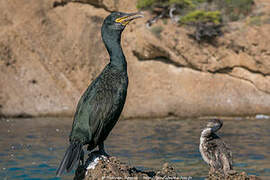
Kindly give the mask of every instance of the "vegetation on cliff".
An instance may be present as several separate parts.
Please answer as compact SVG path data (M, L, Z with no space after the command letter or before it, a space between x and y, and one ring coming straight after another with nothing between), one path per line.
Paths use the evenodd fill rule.
M166 11L168 9L175 8L175 13L181 16L182 17L188 14L195 14L195 12L199 10L206 13L211 14L211 12L219 13L223 20L227 20L234 21L246 16L252 9L252 5L254 4L254 0L220 0L216 1L212 0L138 0L137 3L137 9L151 10L153 13L157 7L162 8ZM205 16L203 13L200 15Z
M220 24L221 22L221 15L220 11L209 11L199 10L195 10L188 13L179 20L179 22L184 23L196 23L203 22L201 23L213 22L215 24Z
M221 27L228 22L238 20L243 18L251 12L254 1L252 0L221 0L217 1L211 0L137 0L137 8L143 10L150 10L154 14L156 14L156 17L148 21L148 25L150 26L159 18L170 18L174 21L180 24L185 25L195 25L196 29L194 33L197 41L203 39L205 34L207 34L207 38L211 38L221 34Z

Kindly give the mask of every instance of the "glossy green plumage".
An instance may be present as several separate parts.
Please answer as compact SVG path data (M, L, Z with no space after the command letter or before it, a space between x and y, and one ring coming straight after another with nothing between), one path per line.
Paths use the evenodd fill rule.
M81 98L78 104L70 137L70 141L78 141L84 144L89 144L90 148L91 149L95 148L98 144L104 141L114 126L118 119L122 111L125 101L127 90L128 83L128 79L126 70L120 70L116 67L110 63L105 68L98 78L92 82Z
M78 103L70 136L70 141L72 142L77 141L83 144L88 144L90 149L94 148L105 140L117 121L122 111L125 102L128 84L127 67L125 58L121 46L121 34L125 27L121 25L116 25L114 21L119 15L113 13L105 19L101 31L103 40L110 57L110 63L106 66L98 77L92 82L83 95Z
M57 175L60 176L64 171L68 171L72 169L74 165L79 159L79 157L83 158L82 151L82 145L88 145L88 150L91 151L98 145L100 150L103 150L103 143L116 123L121 113L125 103L128 85L127 64L121 46L121 34L125 27L120 23L116 23L115 20L120 17L127 16L128 14L118 12L114 12L105 19L103 23L101 32L103 41L110 56L110 63L106 65L106 66L98 77L91 83L82 96L78 103L70 136L70 145L57 171Z

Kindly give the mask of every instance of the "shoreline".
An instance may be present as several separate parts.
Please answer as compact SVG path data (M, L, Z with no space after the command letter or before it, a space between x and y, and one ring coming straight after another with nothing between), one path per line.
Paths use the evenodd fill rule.
M270 115L266 114L255 114L257 115L247 116L198 116L190 117L174 116L154 117L138 117L124 118L120 116L119 120L125 120L123 121L130 120L138 120L142 119L147 120L187 120L191 119L194 120L194 119L203 120L213 119L215 118L225 120L241 120L245 119L252 120L270 119ZM23 119L46 118L73 118L73 115L50 115L34 116L25 114L21 115L6 115L0 114L0 119L8 119L6 118L15 119Z

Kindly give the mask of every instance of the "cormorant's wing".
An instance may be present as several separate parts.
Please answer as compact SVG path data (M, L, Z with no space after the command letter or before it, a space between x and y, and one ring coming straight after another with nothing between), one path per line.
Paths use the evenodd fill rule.
M96 83L92 85L94 85L93 87L88 89L82 97L79 103L78 104L76 113L74 119L74 121L72 129L71 136L81 139L84 139L83 142L94 140L91 138L95 138L95 136L99 134L102 128L104 123L110 115L112 108L113 103L112 102L112 96L113 96L111 92L100 91L98 87L99 86L100 86L99 82ZM87 140L85 139L87 136Z
M214 169L218 169L222 168L222 165L219 158L218 145L216 143L215 139L211 140L210 142L206 142L208 143L207 147L208 147L207 151L209 159L211 165Z
M225 173L227 171L228 171L232 169L232 154L230 149L229 148L221 138L217 136L212 142L215 144L216 144L215 155L217 159L217 163L216 164L218 168L219 169L223 169Z
M71 134L71 138L78 136L77 133L82 139L88 136L88 143L93 140L96 144L98 139L102 139L106 138L108 134L111 130L114 125L117 118L121 111L118 112L119 108L119 104L117 103L122 102L118 91L122 87L118 84L112 84L119 82L111 81L109 77L116 77L111 75L112 71L106 66L100 76L91 84L82 97L78 105L75 117ZM118 87L113 89L112 86Z
M223 165L224 166L223 169L227 171L230 170L234 169L233 168L232 165L233 167L233 162L232 153L228 145L226 144L224 143L226 142L222 142L222 152L221 152L223 155L222 159Z
M85 143L91 139L91 136L89 136L89 125L88 121L90 114L90 108L88 102L89 100L90 102L92 98L93 100L93 96L95 93L95 84L97 83L97 79L95 79L86 90L82 96L81 97L77 105L77 108L74 116L74 120L72 125L72 129L70 135L70 141L80 140L79 141L83 142L81 143Z

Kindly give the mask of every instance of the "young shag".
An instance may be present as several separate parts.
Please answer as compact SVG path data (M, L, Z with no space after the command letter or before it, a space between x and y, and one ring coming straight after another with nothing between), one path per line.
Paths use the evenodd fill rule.
M110 62L106 66L101 73L90 85L83 94L78 103L69 139L70 144L56 173L58 177L65 172L70 172L74 166L80 159L83 161L83 145L88 145L89 152L98 146L100 153L106 155L104 148L104 141L116 123L121 113L125 103L128 85L127 63L121 47L121 34L127 24L131 21L137 18L144 17L139 13L134 13L130 14L119 12L114 12L105 18L102 26L101 31L103 41L110 56Z
M201 134L200 141L199 149L203 159L210 167L210 171L212 172L216 172L217 171L221 173L226 174L231 170L232 170L232 152L221 138L215 134L222 126L223 125L222 121L217 119L213 119L208 122L206 128L204 128Z

